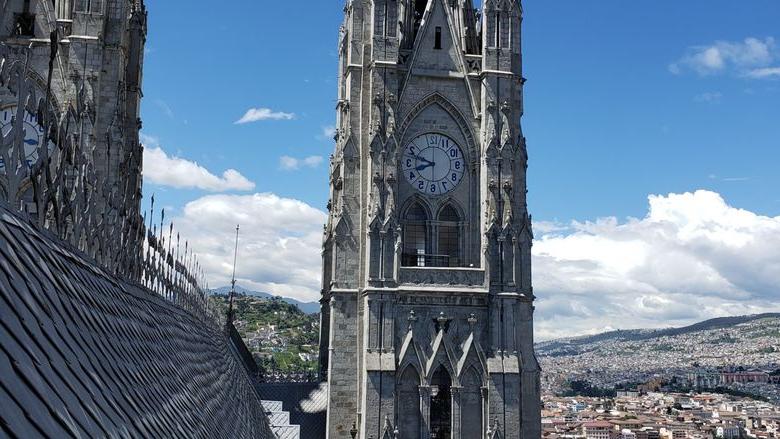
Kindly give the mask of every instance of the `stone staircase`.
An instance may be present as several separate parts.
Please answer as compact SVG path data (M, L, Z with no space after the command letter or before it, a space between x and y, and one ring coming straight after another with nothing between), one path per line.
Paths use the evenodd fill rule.
M290 425L290 413L283 410L283 403L280 401L271 401L263 400L262 403L263 408L270 422L271 428L278 439L300 439L301 437L299 425Z

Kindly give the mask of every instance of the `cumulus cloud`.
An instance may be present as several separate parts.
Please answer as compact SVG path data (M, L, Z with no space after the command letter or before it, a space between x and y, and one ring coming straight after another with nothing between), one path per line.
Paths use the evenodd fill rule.
M260 121L273 120L293 120L297 116L293 113L289 113L272 110L268 108L250 108L240 119L235 122L235 124L243 124Z
M693 71L701 76L705 76L724 73L732 73L737 75L751 78L762 79L780 76L780 67L772 66L775 62L780 61L780 53L774 38L769 37L762 40L757 38L747 38L743 41L739 42L717 41L711 45L690 47L680 59L669 66L669 70L675 74L681 74L687 71Z
M336 133L336 129L335 126L330 125L328 126L322 126L321 133L316 136L316 139L322 141L332 141Z
M769 67L763 68L755 69L747 73L748 77L759 79L776 78L780 78L780 67Z
M534 245L535 287L538 297L537 328L540 339L599 332L608 328L637 328L682 325L718 316L748 314L780 309L780 293L777 280L780 274L780 217L766 217L730 206L719 194L707 191L649 197L649 212L645 218L621 222L614 218L605 218L592 222L574 222L567 233L551 232L538 238Z
M322 136L328 139L332 139L335 135L336 134L336 130L335 126L327 126L322 128Z
M320 288L322 229L327 217L325 213L298 200L283 198L271 193L260 193L252 195L213 195L203 197L187 204L179 216L172 220L182 235L190 238L191 247L198 253L201 264L208 276L211 287L228 285L231 278L236 224L240 224L241 230L237 273L238 283L247 288L306 301L318 301Z
M537 337L541 339L596 333L611 329L652 328L684 325L719 316L749 314L780 310L780 294L777 280L780 274L780 217L767 217L731 206L718 194L706 190L692 193L649 196L649 212L644 218L619 221L613 217L564 225L554 222L540 223L533 251L535 293L538 297L536 317ZM182 236L190 237L212 286L228 285L230 281L235 225L242 224L238 269L239 283L249 288L306 301L318 301L320 288L322 227L327 213L296 200L263 193L251 195L214 195L204 197L187 204L174 221Z
M285 155L280 158L279 163L281 170L292 171L298 170L305 167L308 168L315 168L319 166L323 163L324 159L322 156L311 156L301 159Z
M225 170L221 177L214 175L205 168L195 162L167 154L159 145L159 141L155 138L147 135L142 135L142 141L146 145L143 155L143 173L145 181L155 184L180 189L199 189L214 192L231 191L229 190L247 191L255 189L255 184L234 169Z

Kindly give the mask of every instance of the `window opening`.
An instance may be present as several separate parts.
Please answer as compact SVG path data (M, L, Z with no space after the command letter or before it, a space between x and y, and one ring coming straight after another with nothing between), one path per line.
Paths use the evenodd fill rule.
M12 36L19 37L35 37L35 14L32 14L30 10L30 0L24 0L23 7L23 11L20 13L14 14L14 27L12 32Z
M420 204L416 203L406 214L404 232L404 247L402 265L422 267L426 266L427 230L427 224L428 220L426 212Z
M460 238L460 218L457 212L451 205L448 205L440 212L438 220L439 221L438 252L441 256L443 266L454 267L458 267L462 265L460 250L461 245Z
M496 13L495 18L495 47L500 47L501 45L501 20L500 13Z
M450 375L444 367L440 366L438 370L435 372L431 381L431 404L430 408L431 424L431 438L442 439L451 439L451 417L452 409L451 380Z

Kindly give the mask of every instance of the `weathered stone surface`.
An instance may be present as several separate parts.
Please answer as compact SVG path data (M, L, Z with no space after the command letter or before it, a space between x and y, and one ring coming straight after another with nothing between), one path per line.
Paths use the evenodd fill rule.
M81 254L61 244L46 232L38 231L0 203L0 412L0 431L13 437L110 437L273 438L259 398L245 369L231 351L226 336L221 330L148 291L109 275Z

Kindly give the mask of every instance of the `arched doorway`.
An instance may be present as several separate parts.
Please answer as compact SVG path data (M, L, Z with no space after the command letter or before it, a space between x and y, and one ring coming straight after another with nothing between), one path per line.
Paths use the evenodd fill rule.
M451 439L452 435L452 412L451 379L450 375L444 366L440 366L434 374L431 381L431 400L430 413L431 439Z

